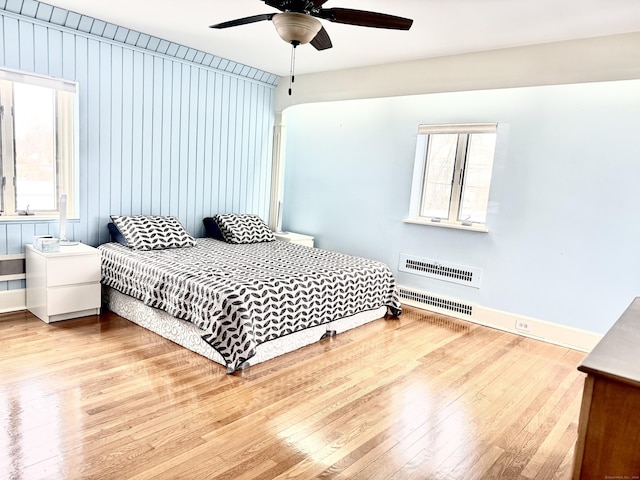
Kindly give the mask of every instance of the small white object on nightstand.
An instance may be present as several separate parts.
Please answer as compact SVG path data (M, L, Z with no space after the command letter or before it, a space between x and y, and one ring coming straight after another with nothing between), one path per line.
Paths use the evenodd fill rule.
M61 247L59 252L49 253L40 252L31 245L26 245L25 249L26 257L26 301L28 310L43 321L47 323L79 317L99 314L101 303L101 268L100 251L93 247L82 244Z
M289 232L278 232L274 234L277 240L306 246L310 247L314 247L314 237L312 236L297 233Z

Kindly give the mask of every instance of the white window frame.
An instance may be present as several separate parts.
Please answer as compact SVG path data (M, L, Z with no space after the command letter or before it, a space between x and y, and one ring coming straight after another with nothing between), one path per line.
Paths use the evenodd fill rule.
M67 194L67 218L78 218L78 165L79 151L78 134L79 124L78 87L76 82L14 70L0 68L0 191L2 210L0 214L0 222L16 220L22 221L55 218L59 217L59 199L62 194ZM56 135L55 142L56 186L56 206L54 210L40 211L36 210L30 211L28 217L24 211L17 211L15 203L15 158L13 132L13 102L12 83L22 83L50 88L56 90Z
M457 219L464 187L466 173L464 168L466 159L468 139L471 134L478 133L497 133L497 123L474 123L467 124L419 125L416 148L409 215L403 222L426 225L484 232L489 232L485 223L469 222ZM425 189L429 143L429 136L433 134L458 134L458 142L454 170L452 178L452 187L448 218L426 217L420 215Z

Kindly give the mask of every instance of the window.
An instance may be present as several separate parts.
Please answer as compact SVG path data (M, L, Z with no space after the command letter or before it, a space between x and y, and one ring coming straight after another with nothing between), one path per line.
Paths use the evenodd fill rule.
M57 216L60 195L67 194L67 216L74 216L76 203L75 172L76 147L75 140L76 83L20 72L0 69L0 175L1 181L0 214L6 217L31 214L42 216Z
M496 141L497 124L464 124L460 125L420 125L418 135L409 222L426 223L457 227L475 227L483 231L486 219L492 170Z

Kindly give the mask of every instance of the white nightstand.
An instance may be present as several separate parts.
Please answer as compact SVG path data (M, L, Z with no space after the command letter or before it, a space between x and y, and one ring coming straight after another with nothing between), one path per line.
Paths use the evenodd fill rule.
M274 233L276 239L281 241L298 244L310 247L314 247L314 237L306 235L290 232L280 232L278 233Z
M47 323L79 317L99 314L101 303L101 267L100 252L96 248L81 244L69 246L60 246L60 252L52 253L42 253L31 245L26 245L26 301L28 310L42 320Z

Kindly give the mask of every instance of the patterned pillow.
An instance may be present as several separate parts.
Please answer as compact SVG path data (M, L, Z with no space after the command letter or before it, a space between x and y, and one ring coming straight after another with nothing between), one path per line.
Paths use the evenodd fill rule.
M191 247L196 245L195 239L189 234L175 217L169 216L118 216L112 215L111 219L126 241L129 247L136 250L157 250L171 248Z
M229 243L239 244L256 243L275 241L276 239L273 233L266 224L259 216L250 214L220 214L213 217L220 230L225 241Z

